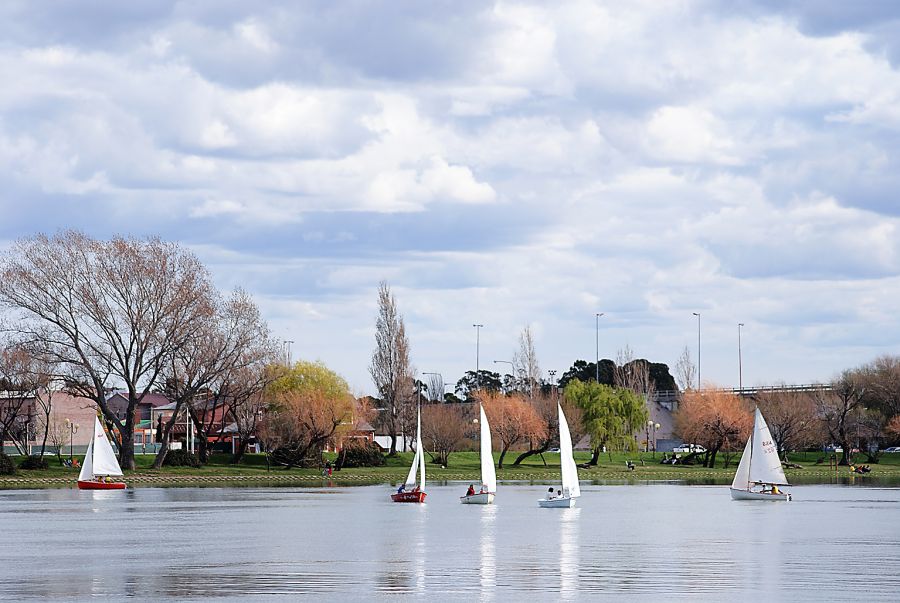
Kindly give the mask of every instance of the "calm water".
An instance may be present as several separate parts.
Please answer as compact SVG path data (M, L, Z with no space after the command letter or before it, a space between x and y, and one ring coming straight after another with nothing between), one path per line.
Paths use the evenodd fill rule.
M620 598L656 601L783 600L900 600L900 489L852 486L795 486L793 503L731 502L727 487L674 485L584 486L578 509L538 509L542 486L502 485L496 506L463 506L456 500L467 485L430 486L427 506L389 503L389 486L303 489L143 489L114 493L96 493L73 490L0 491L0 599L29 600L145 599L160 600L313 598L339 601L429 597L430 601L597 600Z

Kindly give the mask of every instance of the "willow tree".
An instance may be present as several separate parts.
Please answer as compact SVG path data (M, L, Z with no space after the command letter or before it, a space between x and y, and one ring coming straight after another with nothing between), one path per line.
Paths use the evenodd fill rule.
M581 421L584 432L591 437L592 457L588 464L596 465L604 448L608 450L633 450L636 446L634 432L648 420L648 413L643 397L629 389L612 387L592 381L584 382L576 379L569 382L564 391L564 396L567 401L581 410Z
M376 321L376 345L372 355L369 371L384 406L376 419L377 424L386 430L391 439L389 454L394 455L397 450L397 438L400 433L408 433L414 424L415 410L413 402L413 373L409 356L409 344L405 329L404 320L397 307L396 300L386 282L381 282L378 291L378 315Z
M49 359L62 367L62 373L75 393L92 399L119 433L120 463L125 469L134 469L134 413L143 396L158 384L159 377L173 354L191 342L213 310L210 276L196 256L179 245L154 238L144 239L117 237L105 242L70 229L51 237L41 234L17 241L0 259L0 277L5 283L0 289L0 301L9 311L5 327L17 341L40 343L48 352ZM106 402L110 389L122 389L128 403L121 417Z

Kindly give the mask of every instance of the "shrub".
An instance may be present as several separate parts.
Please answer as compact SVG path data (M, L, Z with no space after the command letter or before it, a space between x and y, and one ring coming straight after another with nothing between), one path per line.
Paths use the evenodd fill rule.
M33 455L27 457L20 463L19 468L23 470L44 470L48 469L48 465L47 460L40 456Z
M370 467L381 466L385 464L385 458L380 446L374 442L354 440L344 446L338 458L338 466L351 468L356 467Z
M11 458L7 455L1 452L0 453L0 475L13 475L17 472L14 464Z
M170 450L166 455L166 456L162 465L174 467L179 466L200 467L201 464L197 456L186 450Z

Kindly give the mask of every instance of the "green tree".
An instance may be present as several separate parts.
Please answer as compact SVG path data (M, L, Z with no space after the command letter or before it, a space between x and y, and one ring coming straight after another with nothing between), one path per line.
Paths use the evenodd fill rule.
M499 392L503 390L503 383L499 373L482 369L477 372L473 371L467 371L462 378L460 378L456 384L455 389L456 394L467 402L472 402L476 399L472 395L478 390L484 390L488 392Z
M628 389L614 387L593 381L584 382L575 378L565 387L564 397L582 411L582 425L585 433L590 435L593 452L590 464L596 465L600 454L605 446L609 450L631 450L636 446L634 434L647 420L649 415L643 398Z

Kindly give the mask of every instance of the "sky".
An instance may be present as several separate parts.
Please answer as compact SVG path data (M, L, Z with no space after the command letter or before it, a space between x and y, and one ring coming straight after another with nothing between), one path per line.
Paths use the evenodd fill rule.
M818 382L900 347L900 5L893 2L750 1L739 4L704 1L564 2L369 1L271 2L133 0L129 2L12 0L0 4L0 248L19 238L73 227L97 238L156 235L179 242L200 256L223 291L241 286L252 293L276 337L290 343L292 359L321 360L344 376L356 393L375 393L367 369L374 348L377 284L387 281L404 316L416 370L440 373L448 386L476 366L506 371L523 328L531 326L541 367L561 374L577 359L611 358L627 345L636 356L673 366L686 345L696 361L699 312L701 378L723 386L748 385Z

